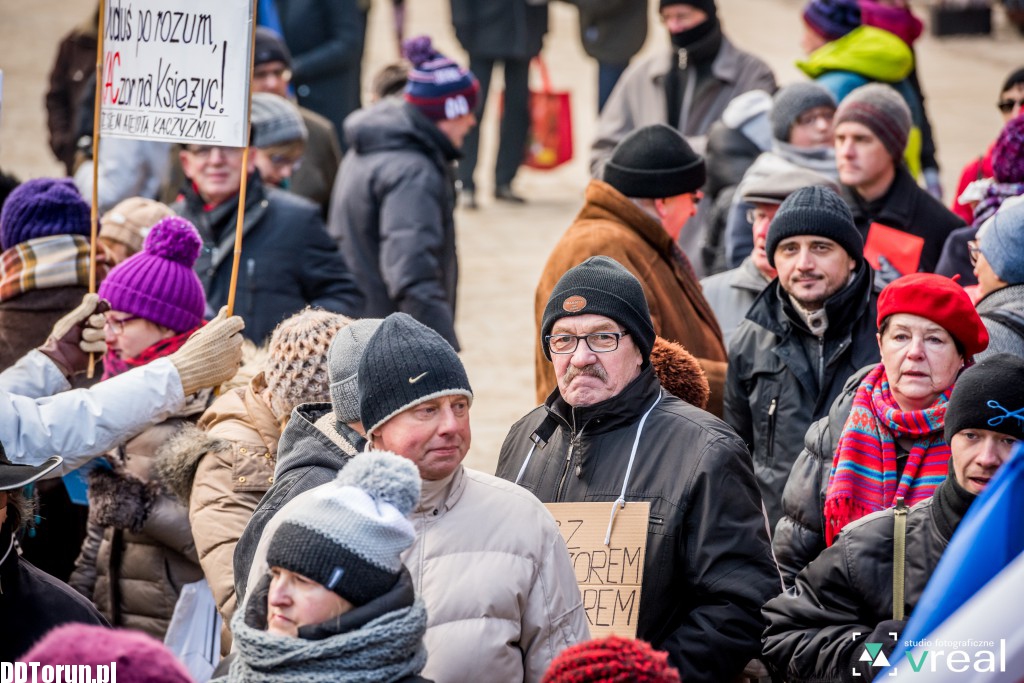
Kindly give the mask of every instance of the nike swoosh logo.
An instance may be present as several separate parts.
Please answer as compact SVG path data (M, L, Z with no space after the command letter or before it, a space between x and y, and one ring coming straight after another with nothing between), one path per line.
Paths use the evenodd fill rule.
M416 383L425 377L428 373L429 372L425 372L415 377L410 377L408 381L411 385Z

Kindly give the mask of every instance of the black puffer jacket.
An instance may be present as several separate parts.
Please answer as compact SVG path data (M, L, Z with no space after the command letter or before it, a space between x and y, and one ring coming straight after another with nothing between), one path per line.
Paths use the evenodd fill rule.
M544 502L611 501L618 499L641 416L659 400L644 424L625 495L627 501L650 501L650 522L636 636L667 652L685 681L727 681L736 676L750 658L758 654L761 628L760 606L781 591L780 579L769 549L767 532L759 495L745 447L722 421L663 390L650 366L617 396L587 408L572 409L555 390L547 402L514 424L502 447L496 475L514 482L536 438L540 439L520 483Z
M791 586L797 573L815 558L826 547L824 535L824 501L831 467L842 431L850 412L856 391L864 377L877 363L862 368L850 377L833 403L828 414L811 425L803 440L803 448L792 467L782 495L782 516L775 528L772 544L779 567L787 586Z
M859 231L866 238L871 225L875 222L904 231L924 239L918 271L923 272L934 272L946 240L951 232L965 225L962 219L950 211L926 191L919 187L906 169L901 166L896 170L895 178L887 193L873 202L865 202L848 187L843 185L843 195L852 212Z
M791 683L858 680L851 673L856 667L862 680L870 680L879 670L870 670L870 662L857 662L865 642L875 640L872 635L878 625L893 618L893 556L894 512L890 509L868 515L847 526L834 543L798 575L795 587L765 604L763 612L769 626L765 631L764 654ZM905 613L909 617L948 544L949 540L974 497L950 478L940 485L933 497L916 505L909 510L906 532Z
M351 457L360 451L365 442L357 434L346 428L343 436L336 431L331 403L309 403L296 407L279 440L274 482L261 500L239 539L233 556L235 591L238 605L243 604L250 572L263 531L270 520L287 502L304 492L333 480Z
M879 362L879 350L875 339L877 293L873 290L871 270L862 261L853 282L828 300L825 305L828 321L826 333L820 338L811 333L799 313L795 310L776 279L758 296L743 322L737 327L730 345L725 397L725 419L748 445L753 456L754 468L771 524L773 528L783 513L781 498L808 426L824 415L850 375L865 364Z
M308 305L355 317L359 316L363 303L362 296L336 248L325 231L318 207L308 200L263 184L257 171L248 181L242 239L243 247L238 276L235 313L245 319L244 336L259 344L265 341L279 322ZM194 268L203 284L210 313L214 314L228 300L238 203L237 197L206 211L203 200L189 183L182 199L171 207L195 225L203 239L203 248Z
M460 154L437 126L409 104L386 100L353 114L344 124L349 148L335 182L327 232L338 241L341 253L367 298L362 317L383 318L393 312L402 311L437 331L458 350L454 321L458 274L454 222L454 177L451 163Z

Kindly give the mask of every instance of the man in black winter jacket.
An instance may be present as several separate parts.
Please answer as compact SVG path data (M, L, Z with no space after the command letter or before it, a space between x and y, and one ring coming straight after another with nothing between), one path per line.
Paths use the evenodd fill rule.
M725 419L748 445L753 456L754 468L772 529L783 515L781 496L810 424L825 414L849 376L859 368L880 360L876 334L876 300L872 272L862 256L863 245L848 208L835 191L819 185L798 190L786 197L769 225L765 251L778 275L755 300L729 345L729 364L725 395Z
M318 207L310 201L285 191L264 185L250 154L241 251L234 312L246 319L244 336L259 344L266 340L278 323L308 305L351 316L358 316L363 306L363 296L332 241L325 231ZM203 249L194 266L206 292L208 317L228 302L242 169L242 148L186 145L180 153L183 171L190 182L184 189L182 197L171 206L176 213L194 223L203 241Z
M479 87L474 75L435 51L426 36L406 42L406 53L413 65L402 103L389 98L351 115L345 122L345 135L348 149L335 183L327 227L367 298L362 317L384 318L394 312L403 312L435 330L459 351L454 325L458 270L453 212L455 203L453 164L467 134L477 122L473 113Z
M640 282L617 261L598 255L567 271L554 288L543 314L541 332L544 351L554 365L558 386L545 403L514 424L502 447L496 474L524 487L545 502L608 502L609 506L622 495L626 501L650 502L646 551L636 636L667 652L671 662L688 682L732 681L759 650L760 619L758 602L779 594L782 583L770 550L760 498L745 446L721 420L663 390L650 361L655 332Z
M951 451L949 475L932 497L912 507L906 515L903 619L897 619L893 609L894 509L873 513L848 525L828 549L798 574L793 588L765 604L763 611L769 625L764 634L764 655L788 682L870 680L881 671L872 661L861 661L865 643L881 643L884 654L890 656L906 623L955 531L977 495L981 493L1024 436L1024 420L1016 417L1024 407L1024 360L1009 354L998 354L966 370L958 380L947 405L944 432Z

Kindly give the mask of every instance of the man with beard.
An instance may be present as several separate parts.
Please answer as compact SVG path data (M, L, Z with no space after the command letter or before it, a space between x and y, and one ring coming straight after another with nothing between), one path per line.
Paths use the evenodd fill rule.
M779 274L755 300L729 345L729 363L725 393L725 419L746 442L753 456L754 467L772 529L782 514L781 501L783 490L810 423L825 415L849 376L859 368L879 361L879 350L874 338L877 294L873 286L873 273L863 257L863 242L848 207L833 189L812 185L790 194L782 203L769 227L765 249L769 263Z

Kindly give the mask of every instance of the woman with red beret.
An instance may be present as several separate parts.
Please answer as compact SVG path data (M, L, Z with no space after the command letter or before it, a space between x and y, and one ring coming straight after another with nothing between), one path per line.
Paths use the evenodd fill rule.
M952 280L935 274L917 273L894 280L878 297L878 341L882 362L861 370L851 378L826 417L811 426L783 493L784 516L777 527L772 546L787 583L838 535L839 531L847 524L867 514L893 506L898 496L909 506L929 497L947 475L950 452L943 435L946 403L958 374L989 344L985 326L962 287Z

